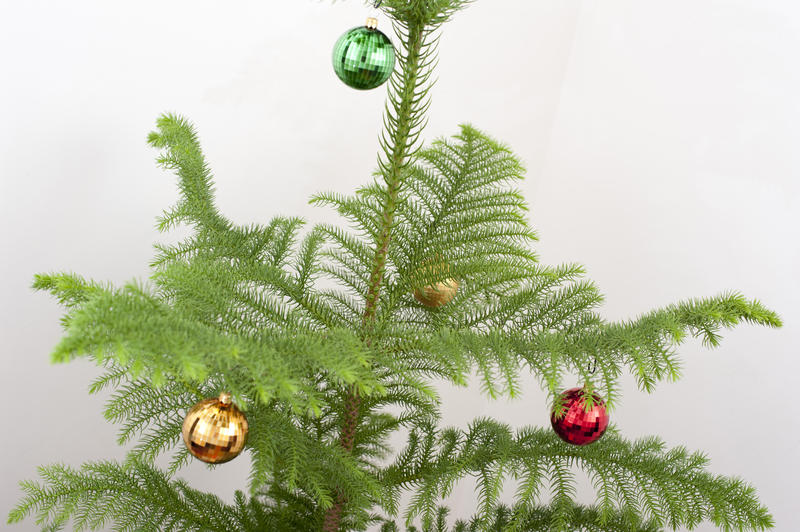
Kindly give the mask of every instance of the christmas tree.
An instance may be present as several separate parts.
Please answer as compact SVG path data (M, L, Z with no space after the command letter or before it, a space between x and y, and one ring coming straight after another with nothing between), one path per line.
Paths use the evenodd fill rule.
M277 217L265 225L237 226L215 207L212 178L193 127L180 116L162 115L148 141L162 152L157 162L177 175L181 199L158 220L161 231L187 224L193 232L177 245L158 245L151 282L114 287L67 273L35 276L34 288L52 293L65 308L64 336L52 355L57 362L88 356L104 369L91 390L113 389L105 416L121 424L120 441L136 443L125 462L89 462L79 469L58 465L41 467L41 481L21 483L25 495L9 516L10 524L33 516L44 530L77 529L234 531L383 530L651 530L691 528L706 520L725 530L759 530L773 527L772 517L744 480L708 473L704 455L680 447L669 449L656 437L627 441L612 426L605 434L606 406L614 406L623 370L633 373L642 391L651 392L659 381L679 378L678 345L691 336L717 346L720 330L744 322L779 327L778 315L736 293L679 303L624 322L608 322L597 315L602 296L577 265L543 266L532 251L535 236L526 219L526 204L515 186L525 171L510 149L469 125L452 137L421 146L440 28L467 0L385 0L381 8L394 23L398 64L390 79L377 169L373 181L350 196L322 192L311 201L334 209L348 224L306 227L299 218ZM551 427L514 428L492 419L477 419L466 428L442 427L436 380L462 385L477 378L488 397L519 396L523 374L534 374L554 401ZM250 485L230 503L190 487L175 475L194 455L212 463L232 459L246 439L252 466ZM225 448L184 446L186 413L197 422L204 407L238 420ZM476 479L476 513L452 523L442 502L460 480ZM576 469L589 476L598 494L590 507L576 501ZM502 505L499 495L508 486L515 488L513 505ZM402 449L392 449L388 439L398 432L407 439ZM584 386L565 395L559 392L576 378ZM173 457L164 471L153 464L167 452Z

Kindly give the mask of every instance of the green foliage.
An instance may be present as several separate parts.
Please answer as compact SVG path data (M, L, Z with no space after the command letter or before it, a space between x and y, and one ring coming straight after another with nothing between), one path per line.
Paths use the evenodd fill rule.
M422 528L411 525L406 528L407 532L476 532L480 531L497 532L507 532L515 520L520 523L519 530L548 532L552 530L551 524L555 510L552 506L518 507L511 508L499 504L491 512L487 520L482 516L476 517L467 521L457 520L451 528L446 522L450 511L444 507L437 508L435 517L431 526ZM587 507L568 502L569 507L568 530L576 532L657 532L663 529L651 521L642 521L632 509L621 510L601 518L599 510L595 507ZM393 521L385 520L380 528L381 532L400 532L401 528Z
M188 225L192 233L178 244L158 245L151 280L114 287L67 273L35 276L34 288L51 293L65 307L64 336L52 354L57 363L86 355L105 369L90 391L112 390L104 415L119 426L119 443L133 446L126 463L92 462L77 470L60 465L41 468L42 483L23 482L24 498L8 518L13 523L33 514L44 529L97 529L112 523L120 530L314 530L341 508L340 530L362 530L377 524L385 531L400 530L391 519L402 513L409 531L421 520L423 531L532 530L653 530L694 526L706 519L726 530L761 530L772 526L772 519L743 480L709 474L704 456L678 448L669 450L655 437L630 443L612 431L590 447L570 447L545 428L512 428L488 419L477 420L466 429L441 429L437 379L465 386L475 374L488 397L519 395L525 370L551 395L576 376L614 405L621 373L631 371L643 391L652 392L659 381L680 377L676 347L692 336L713 347L719 343L721 330L743 322L780 327L778 315L736 293L678 303L625 322L607 322L597 312L603 297L578 265L543 266L532 250L536 237L527 220L527 206L517 187L525 169L509 148L467 124L453 137L421 146L440 26L468 2L460 0L385 0L382 7L396 25L399 67L390 81L377 171L372 182L350 195L322 192L311 201L334 208L349 226L323 224L308 228L297 218L275 217L263 225L238 226L215 206L213 180L193 127L182 117L162 115L148 141L161 152L157 162L177 175L180 200L159 218L160 231ZM173 477L190 458L180 443L181 418L192 403L227 389L250 418L249 453L252 465L248 495L237 493L233 505L192 489ZM447 511L439 504L466 477L478 479L477 514L448 528ZM460 282L455 300L440 308L426 308L412 296L415 290L450 278ZM575 503L575 468L590 476L598 496L593 507ZM408 444L396 455L388 442L399 430L408 433ZM517 487L512 508L500 505L500 494L508 482ZM172 452L167 472L152 467L155 459ZM343 427L353 422L352 449L344 445ZM411 492L411 502L401 509L401 495Z
M302 530L297 525L314 521L313 513L299 501L289 507L286 503L280 503L255 497L249 499L240 492L235 493L234 505L224 504L218 497L200 492L191 488L183 481L175 481L153 467L135 460L122 464L107 462L87 463L79 471L61 464L40 468L39 473L45 483L23 482L22 487L27 496L10 512L9 523L16 523L33 514L44 531L63 530L69 523L75 531L103 529L105 525L113 523L116 531L177 532L228 532L234 530L253 532L268 530Z
M407 447L393 464L384 470L381 480L395 501L401 489L414 491L414 495L406 513L408 522L421 515L424 529L434 527L438 514L437 501L448 496L456 483L467 476L477 478L480 513L473 521L474 526L491 528L492 511L496 508L504 481L511 478L516 484L518 506L503 530L528 530L530 514L539 512L533 502L543 497L542 486L549 484L552 504L548 512L547 530L570 530L575 524L575 480L574 467L581 469L591 478L597 493L596 519L599 524L618 520L622 508L629 514L624 517L646 519L655 526L677 528L681 526L693 527L706 519L726 530L761 530L772 526L772 518L755 497L753 488L739 479L714 475L703 470L708 461L701 453L690 453L682 447L666 450L663 442L653 437L631 442L624 440L612 429L599 441L589 446L574 446L564 443L550 429L524 428L514 432L508 426L489 419L478 419L465 431L453 428L438 430L431 426L412 431Z
M62 362L79 355L90 355L100 362L111 361L126 368L133 377L145 376L158 388L169 378L196 385L212 377L218 380L220 386L240 397L266 402L275 397L285 400L296 410L320 411L323 395L309 375L324 371L332 382L357 384L365 394L381 385L371 376L369 352L353 333L343 329L328 329L323 336L315 331L267 329L258 334L231 335L227 329L236 317L205 314L202 308L182 309L179 303L170 306L168 297L132 283L118 290L91 289L78 309L72 312L64 337L53 352L53 361ZM59 286L65 276L46 278L40 277L39 285ZM235 315L252 309L236 309L227 301L228 308L222 311ZM223 325L211 325L218 319ZM202 297L214 297L206 292Z

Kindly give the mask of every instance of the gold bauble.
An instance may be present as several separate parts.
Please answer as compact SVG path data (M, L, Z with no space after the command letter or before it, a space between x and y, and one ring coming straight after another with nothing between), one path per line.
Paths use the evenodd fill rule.
M249 429L246 417L232 401L229 393L223 393L217 398L212 398L204 400L196 404L190 409L183 422L182 433L184 442L191 454L202 461L214 464L223 463L231 460L240 454L245 445Z
M414 291L414 296L419 302L428 307L434 308L442 306L450 302L455 298L459 286L459 282L452 278L423 287Z

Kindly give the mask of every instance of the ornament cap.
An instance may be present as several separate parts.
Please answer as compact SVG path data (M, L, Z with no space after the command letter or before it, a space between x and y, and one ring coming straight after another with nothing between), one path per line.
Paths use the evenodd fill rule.
M218 399L221 404L226 406L231 404L232 402L232 398L230 393L226 392L221 392L218 398Z
M365 26L369 29L374 30L376 30L378 26L378 19L374 17L368 17L366 20Z

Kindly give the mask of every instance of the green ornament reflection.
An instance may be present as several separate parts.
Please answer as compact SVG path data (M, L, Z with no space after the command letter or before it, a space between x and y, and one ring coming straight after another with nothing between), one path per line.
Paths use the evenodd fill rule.
M339 38L334 47L333 54L333 64L336 74L344 83L353 88L361 90L366 90L376 88L388 80L394 70L395 60L395 52L390 40L385 34L376 29L361 26L349 30Z

